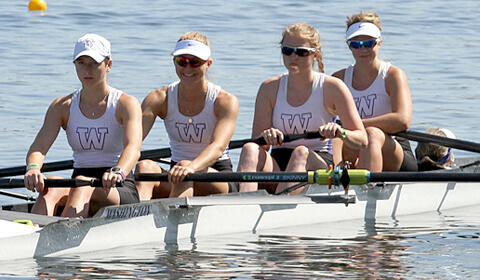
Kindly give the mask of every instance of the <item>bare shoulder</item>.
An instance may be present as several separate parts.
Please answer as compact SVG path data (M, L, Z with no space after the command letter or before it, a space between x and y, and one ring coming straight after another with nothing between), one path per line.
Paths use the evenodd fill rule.
M168 86L164 86L164 87L151 91L145 98L143 103L145 103L152 104L150 103L160 104L164 102L166 100L167 96Z
M135 105L139 105L139 102L137 98L131 95L124 92L123 93L120 97L119 102L124 105L128 105L130 104Z
M217 97L217 101L218 100L223 103L223 102L234 103L238 103L238 98L234 95L222 89L221 89Z
M272 97L276 98L276 94L277 94L280 83L280 82L282 75L277 75L279 76L272 77L262 82L262 84L261 84L258 92L258 96L264 98L272 98Z
M337 71L332 74L332 76L340 79L343 81L345 76L345 73L346 69L342 69L338 71Z
M72 100L73 94L70 94L68 95L56 98L51 104L50 107L51 110L54 110L59 112L68 111L70 107Z
M400 68L396 66L393 65L392 64L388 70L388 71L386 79L406 79L406 75L404 71Z
M348 92L348 89L343 80L339 79L338 77L326 75L324 85L326 92L327 93L331 92L336 93L344 92L346 89Z

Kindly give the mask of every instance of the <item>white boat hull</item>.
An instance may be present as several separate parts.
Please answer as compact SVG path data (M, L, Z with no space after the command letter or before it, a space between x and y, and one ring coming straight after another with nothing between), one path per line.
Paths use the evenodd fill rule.
M223 235L242 232L253 232L278 228L312 224L355 221L362 220L369 221L383 217L395 217L476 205L480 197L480 183L413 183L400 185L388 185L383 187L351 186L348 195L356 195L356 203L315 203L308 195L312 193L333 197L343 193L340 189L331 192L326 186L311 186L306 196L273 196L260 192L252 194L229 195L172 199L160 199L136 204L105 208L92 219L63 220L51 223L40 229L32 231L32 226L22 225L25 230L17 231L9 236L0 236L0 260L6 260L80 253L152 242L176 242L181 240L214 235ZM7 228L6 223L12 223L3 221L2 228ZM332 230L331 234L343 234Z

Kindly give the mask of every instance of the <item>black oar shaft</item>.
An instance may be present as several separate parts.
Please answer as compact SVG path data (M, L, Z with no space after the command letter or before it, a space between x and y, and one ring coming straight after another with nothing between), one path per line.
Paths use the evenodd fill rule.
M305 172L219 172L217 173L193 173L186 176L185 181L212 182L306 182L308 179L308 174ZM169 176L165 173L161 174L155 173L143 173L141 174L136 174L134 178L138 181L167 181Z
M45 180L45 185L47 188L70 187L77 187L91 185L89 186L99 187L103 187L101 180L96 179L94 180L89 180L67 179L49 179ZM0 188L15 188L24 187L24 179L0 179Z
M450 181L455 182L480 182L480 173L466 173L444 172L377 172L371 172L369 182L446 182Z
M409 140L420 142L432 143L443 146L462 150L474 152L480 152L480 144L478 143L462 140L449 138L431 134L413 131L408 131L396 133L396 135L405 138Z

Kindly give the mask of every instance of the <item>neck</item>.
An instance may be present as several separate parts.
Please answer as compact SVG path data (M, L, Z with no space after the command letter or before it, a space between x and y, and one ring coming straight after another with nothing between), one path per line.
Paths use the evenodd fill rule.
M289 73L289 82L288 80L289 87L292 86L298 88L311 86L312 83L314 78L314 74L313 70L301 73Z
M98 103L104 100L109 93L109 89L108 85L104 84L104 85L92 87L82 87L81 92L83 101L90 103Z
M181 98L188 100L204 99L205 96L208 89L208 81L205 80L201 82L203 83L199 83L192 85L193 84L188 84L180 83L179 86L179 95L181 95Z

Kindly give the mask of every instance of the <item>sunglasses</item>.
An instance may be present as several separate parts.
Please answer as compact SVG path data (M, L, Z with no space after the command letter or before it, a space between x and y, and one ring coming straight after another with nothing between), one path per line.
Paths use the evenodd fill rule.
M380 40L379 38L373 40L355 41L347 41L348 46L355 49L359 49L363 46L366 48L371 48L375 46Z
M289 56L293 53L294 53L298 56L303 57L310 55L310 54L315 52L316 50L315 48L301 47L296 47L282 46L281 49L281 51L284 55Z
M175 56L174 59L175 63L178 65L183 68L187 67L188 63L192 68L196 68L202 66L206 61L207 60L202 60L198 58L188 58L181 56Z

